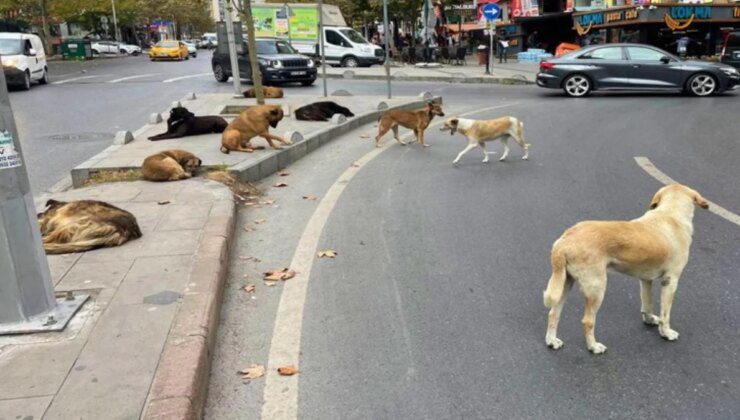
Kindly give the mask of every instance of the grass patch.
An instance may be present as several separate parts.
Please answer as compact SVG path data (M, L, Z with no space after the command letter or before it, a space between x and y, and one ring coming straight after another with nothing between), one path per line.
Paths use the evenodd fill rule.
M86 179L83 183L84 186L96 185L100 184L118 182L130 182L144 179L140 169L128 169L126 170L108 170L92 172L90 178Z

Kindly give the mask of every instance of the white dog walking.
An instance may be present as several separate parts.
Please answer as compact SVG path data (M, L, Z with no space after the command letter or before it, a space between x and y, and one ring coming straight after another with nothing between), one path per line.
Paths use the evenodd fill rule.
M506 116L490 120L476 120L460 118L454 118L446 120L441 130L450 130L452 135L458 131L468 138L468 145L461 151L453 162L453 166L458 162L463 155L477 146L480 146L483 150L484 155L483 164L489 161L485 143L489 141L499 140L503 143L504 151L499 161L506 160L510 150L507 139L511 136L524 151L523 161L528 159L528 151L529 145L524 141L523 134L523 124L519 119L510 116Z

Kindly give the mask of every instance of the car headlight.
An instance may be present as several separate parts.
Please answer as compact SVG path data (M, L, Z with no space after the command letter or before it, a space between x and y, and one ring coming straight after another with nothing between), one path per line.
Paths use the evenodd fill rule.
M274 68L282 68L282 62L279 60L270 60L270 64L269 65Z
M4 58L2 60L2 65L5 67L14 67L18 64L16 59Z
M307 67L310 68L314 67L315 64L313 60L309 58L307 61Z
M729 76L736 76L740 75L740 73L737 69L730 67L720 67L720 70Z

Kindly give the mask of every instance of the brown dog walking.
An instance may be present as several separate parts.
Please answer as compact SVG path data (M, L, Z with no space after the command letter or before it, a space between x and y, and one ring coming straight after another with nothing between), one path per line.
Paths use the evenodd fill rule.
M423 147L430 147L424 141L424 133L435 115L441 117L445 115L440 105L435 103L430 102L424 108L416 110L394 110L384 113L379 120L379 132L375 139L376 147L380 147L380 140L389 130L393 130L394 138L402 145L407 145L399 138L398 129L399 125L412 130L415 134L416 138Z

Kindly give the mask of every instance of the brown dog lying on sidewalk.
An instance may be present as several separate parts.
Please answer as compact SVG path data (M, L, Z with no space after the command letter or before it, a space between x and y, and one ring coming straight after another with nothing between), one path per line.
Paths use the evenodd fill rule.
M554 349L560 349L564 342L557 337L557 328L567 291L577 282L586 300L584 316L582 322L588 350L595 354L606 352L606 346L596 341L594 332L597 313L601 305L607 285L607 268L640 279L642 321L648 325L657 325L660 336L669 341L677 340L679 334L670 327L670 316L672 303L679 279L688 260L693 231L694 204L708 210L710 204L696 191L679 183L662 187L651 200L650 210L641 217L630 221L589 221L581 222L570 228L554 243L551 254L552 273L543 297L545 306L550 308L545 344ZM662 282L660 316L653 314L652 291L653 279Z
M216 116L201 116L197 117L184 107L176 107L171 109L170 116L167 121L167 132L149 137L149 140L154 141L178 138L195 135L215 133L222 133L228 124L222 117Z
M47 208L44 212L37 215L40 226L44 248L47 254L59 254L86 251L97 248L118 246L132 239L140 238L142 234L135 217L131 213L104 202L88 200L69 202L50 200L46 204Z
M402 146L407 144L400 139L398 132L398 126L400 125L406 128L413 130L417 139L423 147L430 147L424 141L424 132L432 120L434 116L444 116L441 106L435 103L429 102L426 107L416 110L394 110L386 112L379 118L379 132L375 139L376 147L380 147L380 140L388 131L393 129L394 137Z
M175 181L185 179L192 177L193 173L202 163L201 159L191 153L184 150L176 149L161 152L147 157L144 161L141 169L144 179L151 181Z
M222 141L221 152L228 154L231 150L247 152L250 153L257 149L251 145L251 139L257 136L264 137L273 149L280 149L281 147L274 144L273 139L287 145L293 144L291 140L269 133L269 127L276 128L278 124L283 118L283 109L278 105L258 105L247 109L239 114L228 126L222 135Z
M264 98L284 98L284 93L282 89L278 87L267 86L263 86L263 92ZM253 87L248 89L243 92L245 98L256 98L256 89Z

